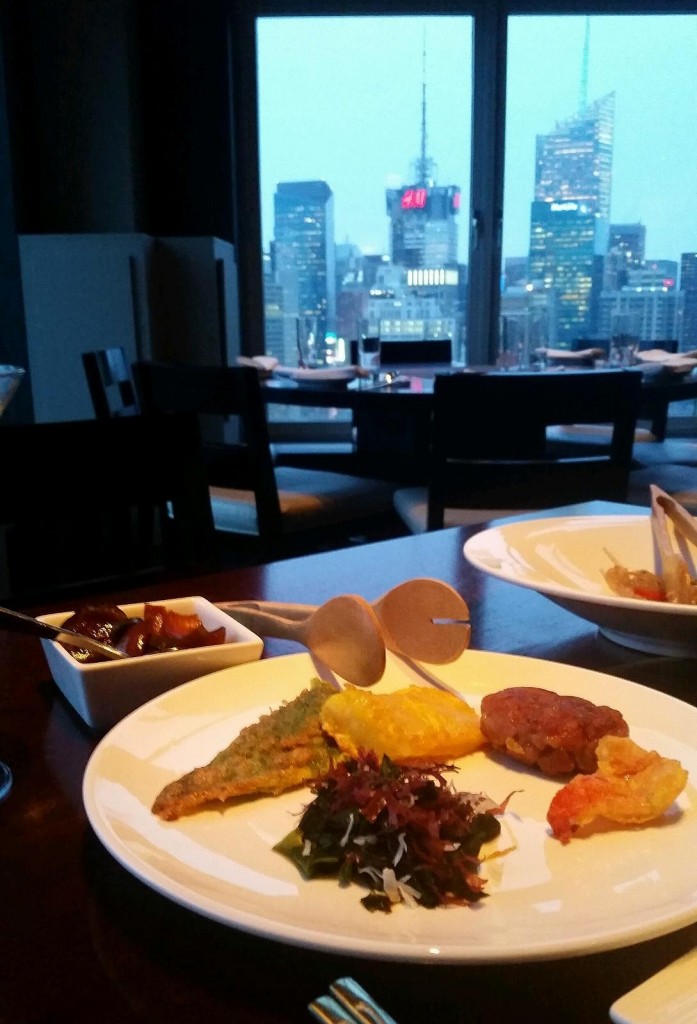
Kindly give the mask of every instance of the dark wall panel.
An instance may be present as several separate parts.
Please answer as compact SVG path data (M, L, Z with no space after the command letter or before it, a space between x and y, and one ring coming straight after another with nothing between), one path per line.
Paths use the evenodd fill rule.
M144 151L144 231L153 235L211 235L233 242L230 80L227 21L224 5L216 0L156 0L140 6L142 106L142 132Z

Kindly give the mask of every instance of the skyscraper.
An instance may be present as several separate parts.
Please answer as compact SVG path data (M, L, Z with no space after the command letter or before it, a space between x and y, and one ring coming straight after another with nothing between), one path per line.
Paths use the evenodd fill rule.
M438 269L448 266L455 266L457 262L458 235L456 219L460 203L460 190L458 186L437 186L432 178L426 179L420 178L407 186L387 190L387 210L390 220L391 257L394 264L411 269Z
M618 290L627 283L629 270L643 266L645 257L646 229L644 225L640 223L630 224L610 224L608 248L604 263L604 277L603 286L604 290Z
M412 183L400 188L388 189L386 193L387 212L390 219L390 253L393 264L412 269L439 269L457 264L458 233L456 219L460 205L460 188L456 185L436 186L436 165L427 152L427 112L425 66L426 55L424 50L423 59L424 71L422 85L421 116L421 138L420 155L414 162Z
M285 314L303 317L317 317L317 336L323 338L327 331L335 329L336 299L333 194L327 183L322 181L279 182L274 197L274 240L276 281L284 287L288 300Z
M683 298L681 342L681 350L688 351L697 348L697 252L689 252L681 254L680 269L680 288Z
M550 343L570 348L575 339L588 336L593 326L598 258L607 252L610 205L614 127L614 92L580 109L577 114L558 124L551 133L536 137L535 195L531 211L530 278L555 291L555 316L550 324Z
M427 154L425 75L422 87L420 155L414 162L412 179L408 185L386 190L386 210L389 218L391 269L390 283L383 297L376 295L369 303L369 315L378 322L381 336L385 338L420 340L449 336L459 348L463 319L458 260L458 222L461 192L458 185L437 186L435 163ZM396 268L401 274L401 278L393 272Z
M624 254L628 267L638 267L642 265L645 259L646 235L646 228L641 222L628 224L611 224L609 234L608 251L618 251Z

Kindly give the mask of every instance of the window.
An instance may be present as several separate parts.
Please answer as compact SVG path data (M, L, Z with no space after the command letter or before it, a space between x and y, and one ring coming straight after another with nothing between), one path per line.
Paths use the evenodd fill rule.
M257 20L260 177L264 280L265 349L283 364L297 364L298 325L312 321L321 359L337 364L351 361L351 342L363 333L391 340L451 339L456 356L464 359L465 343L471 115L472 23L469 17L270 17ZM321 410L297 411L293 415L323 417Z
M514 16L509 18L501 313L506 322L508 342L524 347L546 344L569 349L619 338L646 346L677 339L682 350L697 348L696 299L690 287L689 259L697 244L697 210L693 201L692 167L697 159L697 132L687 98L697 90L697 17L685 15L627 15Z
M689 101L696 87L697 16L686 0L673 0L661 14L648 0L618 1L610 15L595 1L580 12L574 0L465 0L456 14L389 13L358 3L359 14L328 16L332 2L322 4L322 15L290 16L271 0L253 16L257 62L261 228L264 275L264 345L282 362L296 361L295 323L311 316L327 360L350 360L349 342L361 331L403 338L451 333L457 358L470 364L492 360L502 343L528 349L543 344L572 348L627 335L644 345L677 340L680 350L697 349L697 213L691 176L697 142Z

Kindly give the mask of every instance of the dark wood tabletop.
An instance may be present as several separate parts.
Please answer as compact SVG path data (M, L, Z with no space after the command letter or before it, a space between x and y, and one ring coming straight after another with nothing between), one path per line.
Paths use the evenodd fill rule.
M697 925L625 949L565 959L526 963L471 965L409 964L322 953L259 938L191 912L142 883L116 862L91 831L81 800L82 774L98 740L65 701L51 680L38 640L0 632L0 755L10 762L15 775L14 789L0 807L0 876L2 919L0 934L0 1021L4 1024L58 1024L97 1020L101 1024L224 1024L298 1024L310 1020L306 1005L338 977L351 974L402 1024L422 1024L426 1018L455 1023L537 1021L606 1024L611 1002L697 943ZM531 656L607 672L666 692L697 705L697 661L643 654L605 640L592 626L531 591L491 578L468 566L461 546L475 527L387 541L257 567L179 579L153 592L131 591L110 594L117 602L201 594L213 600L250 598L320 602L339 593L352 592L373 600L393 585L414 576L436 576L455 585L470 605L474 648ZM268 640L264 658L301 650L291 642ZM627 507L593 504L590 511L627 511ZM593 877L586 878L588 901L594 901ZM61 603L34 611L61 610Z

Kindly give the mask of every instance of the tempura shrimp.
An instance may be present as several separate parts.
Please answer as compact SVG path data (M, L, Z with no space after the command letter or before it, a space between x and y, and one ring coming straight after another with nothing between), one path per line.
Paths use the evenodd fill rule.
M599 768L593 775L577 775L553 796L547 815L554 837L566 844L577 830L601 817L623 825L643 824L658 817L666 811L684 788L689 775L677 760L665 758L655 751L647 751L628 738L606 735L599 740L596 750Z
M619 596L639 598L647 600L667 601L664 581L656 574L646 569L630 570L618 563L614 563L610 568L602 571L604 577L611 590Z

